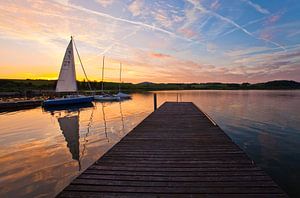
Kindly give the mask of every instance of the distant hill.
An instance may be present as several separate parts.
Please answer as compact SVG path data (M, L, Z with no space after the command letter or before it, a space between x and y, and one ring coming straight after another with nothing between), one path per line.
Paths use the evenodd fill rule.
M255 89L300 89L300 83L295 81L281 80L277 80L275 81L271 81L263 83L259 83L250 85L250 88Z
M151 85L156 83L148 82L142 82L137 84L138 85Z

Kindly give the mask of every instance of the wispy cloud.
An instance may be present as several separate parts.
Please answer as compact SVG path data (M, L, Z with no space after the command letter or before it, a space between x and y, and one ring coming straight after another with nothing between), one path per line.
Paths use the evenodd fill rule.
M101 5L101 6L106 7L113 4L114 2L114 0L97 0L95 1Z
M137 28L136 30L126 35L119 40L113 43L103 50L100 54L100 55L104 55L111 50L114 46L118 45L121 41L125 40L134 35L138 33L137 32L141 30L141 28Z
M152 54L151 52L151 55L152 57L161 59L162 58L167 58L172 57L170 55L166 54L153 52Z
M133 16L137 16L141 14L143 5L144 4L143 0L135 0L128 6L128 10L132 13Z
M275 42L268 39L257 37L246 29L232 20L213 11L207 9L200 4L200 2L193 0L187 0L188 2L192 4L201 12L206 13L215 17L225 22L230 24L235 27L241 31L254 38L265 41L266 42L270 43L283 49L284 50L285 50L284 46L280 45L280 44Z
M215 10L219 9L221 5L219 1L220 0L215 0L210 6L211 9Z
M257 11L262 14L271 14L269 13L271 12L266 9L257 4L252 2L253 1L247 0L243 0L241 1L245 2L252 7Z
M241 26L244 28L246 28L248 26L264 21L266 18L264 17L262 18L256 19L248 22L245 24ZM232 33L240 29L238 28L233 28L228 31L218 36L220 37L217 38L220 38Z
M149 25L149 24L138 21L135 21L122 18L113 16L108 14L97 11L92 10L79 6L69 3L65 0L66 1L53 0L57 3L64 6L82 11L92 14L100 16L106 18L114 20L121 22L128 23L134 25L143 27L148 29L157 31L163 33L188 41L190 41L190 40L183 37L179 36L174 33L164 29L157 27L153 25Z
M183 36L179 34L177 34L171 31L158 27L157 26L148 24L140 21L136 21L123 18L117 17L101 12L88 9L81 6L75 5L70 3L65 0L64 1L54 0L57 3L66 7L75 9L91 14L99 16L116 21L121 22L127 23L133 25L147 29L152 31L156 31L162 33L172 36L174 38L179 39L185 42L187 42L191 45L204 45L204 43L200 40L194 40L188 37L186 37L186 35ZM139 1L141 0L137 0Z

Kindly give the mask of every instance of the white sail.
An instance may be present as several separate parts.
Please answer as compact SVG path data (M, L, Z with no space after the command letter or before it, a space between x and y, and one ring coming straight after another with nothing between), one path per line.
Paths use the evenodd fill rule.
M71 40L66 50L64 58L62 64L59 76L56 87L56 92L75 92L77 91L76 76L75 66L73 48L73 40L71 37Z

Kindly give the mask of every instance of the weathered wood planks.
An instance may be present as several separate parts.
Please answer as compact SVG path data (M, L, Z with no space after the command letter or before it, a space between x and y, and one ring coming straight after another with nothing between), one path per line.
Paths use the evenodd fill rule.
M179 103L167 102L149 116L134 129L109 151L85 171L60 193L57 197L284 197L288 196L272 180L265 172L255 165L252 161L219 127L215 125L192 103Z

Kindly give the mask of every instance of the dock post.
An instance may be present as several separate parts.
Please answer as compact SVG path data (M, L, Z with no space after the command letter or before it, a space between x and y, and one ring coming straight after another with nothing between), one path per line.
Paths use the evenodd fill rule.
M154 112L157 108L157 95L158 94L154 93Z

